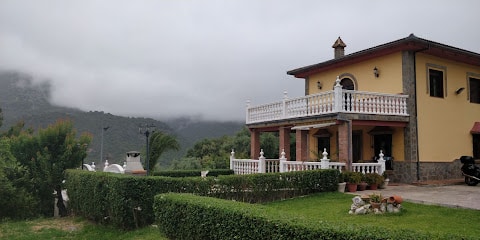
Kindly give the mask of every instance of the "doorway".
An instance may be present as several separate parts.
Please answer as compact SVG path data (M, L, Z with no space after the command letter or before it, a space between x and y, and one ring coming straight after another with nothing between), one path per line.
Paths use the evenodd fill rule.
M352 134L352 159L355 164L361 160L362 160L362 132L360 131L353 131Z
M378 155L380 152L381 149L385 157L392 157L392 135L390 134L377 134L379 135L374 135L374 150L375 156L379 156Z

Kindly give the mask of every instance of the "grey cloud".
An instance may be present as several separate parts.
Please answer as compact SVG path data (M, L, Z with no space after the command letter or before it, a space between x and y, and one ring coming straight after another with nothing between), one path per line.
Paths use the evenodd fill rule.
M412 32L421 37L480 53L480 33L465 28L479 22L480 18L476 11L480 6L477 1L465 1L461 4L449 1L436 1L432 12L432 2L404 1L400 2L382 1L343 1L341 5L336 2L314 1L40 1L5 0L0 3L0 70L16 70L31 74L38 82L50 80L52 87L52 102L85 110L97 110L130 116L175 117L189 115L218 120L244 120L245 101L249 99L255 104L280 100L287 89L290 97L303 95L303 81L286 75L287 70L331 59L333 55L332 43L339 35L347 43L347 54L407 36Z

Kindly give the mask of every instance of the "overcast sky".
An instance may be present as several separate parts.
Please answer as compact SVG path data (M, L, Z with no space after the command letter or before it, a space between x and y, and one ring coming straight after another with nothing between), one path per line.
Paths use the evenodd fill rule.
M347 54L406 37L412 32L419 37L480 53L480 0L448 1L365 1L237 0L202 1L175 0L137 1L123 0L67 0L50 1L44 0L0 0L0 70L14 70L31 74L37 82L50 81L52 85L52 102L63 106L74 107L87 111L103 111L117 115L163 118L194 116L209 120L245 120L245 102L250 99L254 105L282 100L284 89L292 97L304 95L304 81L287 75L286 71L334 58L332 45L339 35L347 45Z

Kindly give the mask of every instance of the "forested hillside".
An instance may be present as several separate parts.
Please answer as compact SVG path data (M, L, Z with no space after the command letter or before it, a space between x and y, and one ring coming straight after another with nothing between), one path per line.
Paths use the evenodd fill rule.
M157 130L176 136L181 146L180 152L168 152L161 157L160 164L164 167L168 166L172 160L182 158L186 152L196 141L206 138L212 138L227 135L232 135L245 125L241 122L211 122L199 121L187 117L165 121L161 121L149 118L129 117L117 116L107 113L95 111L86 112L76 109L54 106L49 103L50 91L51 87L47 84L37 85L33 84L28 75L10 72L2 72L0 76L0 107L3 111L4 122L1 131L5 131L11 126L20 121L24 121L26 126L34 128L45 127L53 123L58 119L71 119L74 123L74 128L78 129L78 134L85 132L92 134L93 138L86 161L90 162L95 161L98 166L100 162L102 128L109 128L103 132L103 159L108 159L112 163L123 163L125 156L125 152L133 150L145 152L145 136L139 133L138 129L141 124L154 124Z

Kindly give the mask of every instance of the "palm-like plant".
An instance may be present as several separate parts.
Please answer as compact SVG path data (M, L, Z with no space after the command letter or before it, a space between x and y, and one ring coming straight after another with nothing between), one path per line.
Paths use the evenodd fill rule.
M158 131L153 133L150 138L149 159L149 172L151 172L154 168L158 161L158 160L162 154L166 151L171 150L179 150L180 146L177 140L174 136L166 134L162 132Z

